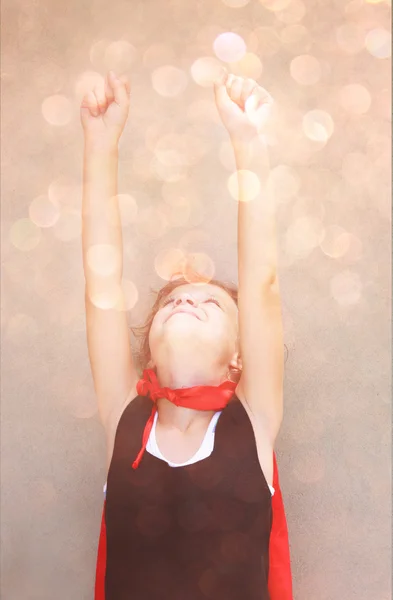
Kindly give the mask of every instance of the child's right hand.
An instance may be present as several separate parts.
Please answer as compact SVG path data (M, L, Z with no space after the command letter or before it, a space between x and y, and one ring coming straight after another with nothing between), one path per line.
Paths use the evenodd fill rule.
M103 83L95 86L94 89L85 95L82 101L80 110L81 120L86 142L103 147L110 147L117 146L127 120L130 102L130 84L127 77L117 78L113 71L109 71L108 75Z

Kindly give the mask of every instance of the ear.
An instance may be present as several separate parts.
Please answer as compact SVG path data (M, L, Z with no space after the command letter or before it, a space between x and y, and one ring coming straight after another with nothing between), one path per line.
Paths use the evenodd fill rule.
M242 360L240 356L240 352L236 352L230 362L230 366L238 370L242 370Z

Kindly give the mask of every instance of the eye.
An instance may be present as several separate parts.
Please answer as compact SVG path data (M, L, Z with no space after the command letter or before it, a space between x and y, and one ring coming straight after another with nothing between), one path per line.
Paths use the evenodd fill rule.
M206 302L212 302L216 303L221 309L221 306L219 302L214 298L213 297L208 299L207 298Z
M218 301L218 300L213 297L206 299L205 302L213 302L218 305L221 309L221 305ZM169 297L166 301L163 302L162 307L162 308L174 301L174 299L173 297Z
M164 302L162 306L164 307L171 302L173 302L174 298L171 297L169 298Z

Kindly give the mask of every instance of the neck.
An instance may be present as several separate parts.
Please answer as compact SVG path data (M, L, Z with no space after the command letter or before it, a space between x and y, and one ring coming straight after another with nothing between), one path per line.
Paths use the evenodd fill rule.
M215 412L215 411L196 410L187 408L179 407L175 405L165 398L157 400L158 422L164 427L178 430L183 433L185 433L191 429L194 429L205 426L211 419Z
M157 366L156 370L157 378L161 387L167 387L173 389L182 389L197 386L218 386L227 379L227 369L225 366L219 371L215 365L209 367L196 365L194 361L188 361L186 364L166 366Z

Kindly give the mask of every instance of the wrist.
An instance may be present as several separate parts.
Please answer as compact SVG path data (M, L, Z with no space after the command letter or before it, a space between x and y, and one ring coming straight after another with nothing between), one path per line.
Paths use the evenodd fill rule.
M114 140L107 140L99 138L97 139L85 137L84 144L85 152L90 153L98 155L111 156L118 156L118 141Z
M269 160L268 149L266 142L261 136L256 136L248 141L231 138L232 145L234 152L236 165L238 169L246 169L258 165L268 164Z

